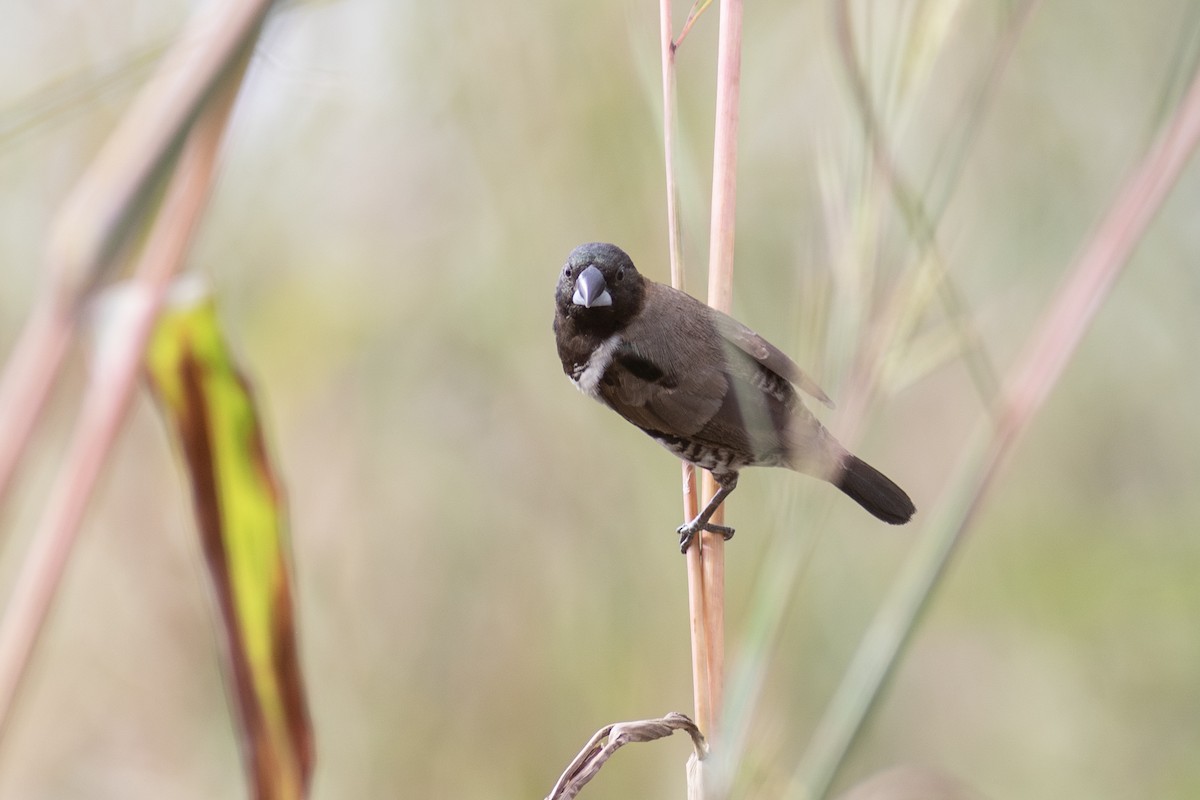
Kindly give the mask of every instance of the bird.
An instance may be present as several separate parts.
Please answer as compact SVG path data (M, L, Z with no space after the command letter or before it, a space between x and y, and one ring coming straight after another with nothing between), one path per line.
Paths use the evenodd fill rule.
M719 489L697 516L678 527L680 550L685 553L698 532L706 529L730 539L734 529L709 520L737 486L740 470L753 466L783 467L828 481L880 520L895 525L907 523L917 511L908 494L889 478L848 451L821 423L801 400L800 391L832 408L830 398L790 357L742 323L685 293L641 275L628 254L613 243L594 242L577 246L569 255L556 281L553 330L563 371L580 391L607 406L677 457L711 473Z

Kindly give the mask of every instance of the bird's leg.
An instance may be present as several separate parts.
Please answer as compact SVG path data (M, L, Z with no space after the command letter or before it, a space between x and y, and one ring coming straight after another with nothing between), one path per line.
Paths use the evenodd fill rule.
M693 520L680 526L677 530L679 536L680 548L681 553L686 553L696 534L702 530L707 530L711 532L721 534L725 540L729 540L734 534L734 528L709 522L711 518L723 501L730 495L737 485L737 474L715 477L719 484L718 490L703 509Z

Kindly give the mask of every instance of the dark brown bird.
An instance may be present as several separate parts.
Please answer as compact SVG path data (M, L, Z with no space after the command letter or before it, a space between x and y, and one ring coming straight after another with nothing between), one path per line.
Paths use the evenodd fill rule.
M608 406L648 434L676 456L711 472L720 489L696 518L678 528L682 552L702 528L731 537L734 529L708 522L718 506L736 487L740 469L750 466L786 467L830 482L879 519L892 524L907 523L916 510L908 495L887 477L847 451L803 405L796 388L832 407L829 398L788 356L741 323L682 292L641 276L627 254L612 243L592 243L579 246L567 258L556 287L554 331L563 370L581 391Z

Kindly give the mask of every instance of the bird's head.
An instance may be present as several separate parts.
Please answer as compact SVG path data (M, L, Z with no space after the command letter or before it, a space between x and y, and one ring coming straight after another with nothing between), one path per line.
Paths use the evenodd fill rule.
M644 280L627 254L617 246L606 243L588 243L577 247L571 252L561 272L556 289L556 307L559 314L572 318L578 324L590 326L619 328L640 310L645 291Z

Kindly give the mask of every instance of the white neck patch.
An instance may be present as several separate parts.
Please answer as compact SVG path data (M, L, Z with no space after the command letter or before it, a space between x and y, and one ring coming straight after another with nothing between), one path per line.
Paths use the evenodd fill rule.
M578 389L585 394L597 400L601 399L598 391L600 382L612 362L615 352L623 342L619 333L614 333L607 338L592 352L578 377L573 376L572 379Z

